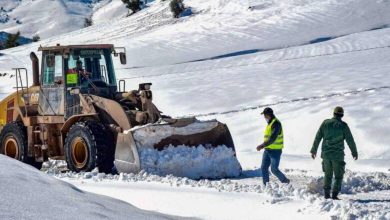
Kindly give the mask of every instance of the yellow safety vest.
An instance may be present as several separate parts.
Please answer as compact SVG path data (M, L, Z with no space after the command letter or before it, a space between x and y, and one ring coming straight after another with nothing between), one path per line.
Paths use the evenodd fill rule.
M270 149L275 150L283 149L284 145L283 140L283 130L282 128L280 133L274 142L270 145L266 147L266 149ZM273 125L275 121L279 121L278 119L274 118L267 126L265 130L264 137L264 141L269 141L267 140L271 137L272 131L272 125Z

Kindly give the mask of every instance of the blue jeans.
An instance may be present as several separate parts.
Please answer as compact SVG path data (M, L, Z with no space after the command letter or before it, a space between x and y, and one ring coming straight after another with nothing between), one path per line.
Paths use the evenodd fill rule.
M271 171L282 183L286 183L290 181L286 178L286 177L279 169L279 165L282 152L282 150L271 150L265 149L264 153L263 154L261 169L263 178L263 182L265 186L268 181L269 183L269 168L271 165Z

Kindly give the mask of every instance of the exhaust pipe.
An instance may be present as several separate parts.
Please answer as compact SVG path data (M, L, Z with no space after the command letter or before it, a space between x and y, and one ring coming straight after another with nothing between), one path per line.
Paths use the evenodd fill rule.
M32 62L32 67L33 81L33 85L31 86L38 86L40 85L39 76L39 60L35 53L33 52L30 53L30 58Z

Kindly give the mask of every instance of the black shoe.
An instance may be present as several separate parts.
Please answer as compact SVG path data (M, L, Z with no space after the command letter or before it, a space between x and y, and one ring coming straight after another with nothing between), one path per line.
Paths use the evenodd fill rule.
M281 183L289 184L290 182L290 180L288 179L285 180Z
M324 198L326 199L330 199L330 192L329 191L325 191L324 194Z
M338 192L332 192L332 199L335 200L340 200L338 197Z

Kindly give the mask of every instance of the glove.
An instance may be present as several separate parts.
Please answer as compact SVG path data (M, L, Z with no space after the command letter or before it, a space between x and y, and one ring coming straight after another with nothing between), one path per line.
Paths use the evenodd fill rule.
M261 144L258 146L257 146L256 150L259 151L261 150L265 147L264 144L265 143Z
M313 160L316 158L316 154L315 153L311 153L311 156Z

